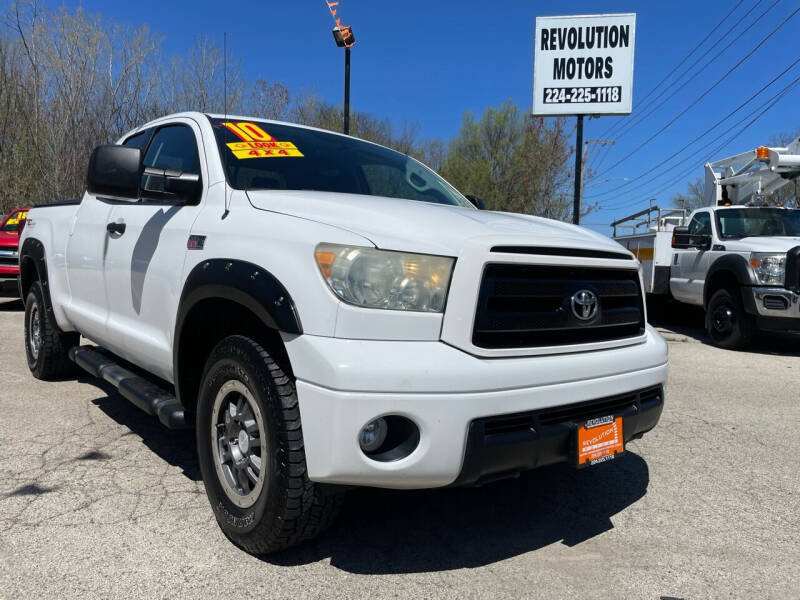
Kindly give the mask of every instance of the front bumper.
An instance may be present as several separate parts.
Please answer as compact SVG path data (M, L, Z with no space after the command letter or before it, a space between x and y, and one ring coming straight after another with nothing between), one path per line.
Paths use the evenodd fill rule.
M775 317L796 318L800 319L800 294L784 288L776 287L752 287L746 289L745 293L751 294L756 313L760 316L765 317Z
M664 399L663 386L659 385L641 390L571 405L555 410L534 411L475 420L470 424L463 467L454 485L479 484L518 473L522 471L557 463L574 460L577 448L575 429L591 418L608 415L621 416L624 443L640 437L656 425L663 409Z
M541 410L615 396L665 384L667 375L667 345L657 332L649 327L643 342L615 349L559 355L494 359L473 356L441 342L406 342L346 340L305 335L284 338L296 379L308 471L311 480L329 483L411 489L437 487L466 482L466 475L459 479L466 466L467 441L474 423L486 418ZM358 433L365 424L383 415L399 415L412 420L420 430L420 442L410 455L392 462L377 462L365 456L359 448ZM624 431L626 438L646 429L637 425ZM649 412L648 430L658 420L658 413ZM518 448L509 448L506 455L521 454ZM546 463L537 460L523 468Z

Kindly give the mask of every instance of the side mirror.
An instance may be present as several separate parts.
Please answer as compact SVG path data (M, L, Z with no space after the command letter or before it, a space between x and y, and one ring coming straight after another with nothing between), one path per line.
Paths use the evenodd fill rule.
M484 200L473 195L468 195L464 196L479 210L485 210L485 204Z
M96 147L92 153L89 163L87 175L87 190L92 195L133 202L138 201L139 181L141 154L141 149L116 145L102 145Z
M711 236L707 234L690 234L688 226L674 227L672 239L671 247L675 249L689 249L710 250L712 241Z
M191 173L147 167L142 173L142 192L144 196L161 200L173 201L190 204L199 201L202 191L202 184L200 175Z

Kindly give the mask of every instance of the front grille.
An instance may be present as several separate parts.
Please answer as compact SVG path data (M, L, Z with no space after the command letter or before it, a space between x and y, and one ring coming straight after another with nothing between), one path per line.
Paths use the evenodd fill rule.
M599 268L505 264L492 263L486 266L479 294L473 333L473 345L484 348L515 348L577 344L619 339L642 334L645 326L644 311L638 274L636 270ZM585 321L577 317L572 305L572 296L583 289L591 292L597 297L597 315Z
M484 422L484 432L486 436L507 434L525 431L539 431L546 427L564 423L583 422L589 419L609 415L634 414L645 408L649 408L651 404L661 402L663 397L663 387L659 385L624 394L535 411L488 418Z
M0 265L7 266L18 266L19 260L15 253L7 254L4 252L0 254Z

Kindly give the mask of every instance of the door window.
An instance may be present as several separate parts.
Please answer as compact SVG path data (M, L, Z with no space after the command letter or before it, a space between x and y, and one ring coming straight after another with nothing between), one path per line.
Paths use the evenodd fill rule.
M712 235L711 226L711 222L710 215L706 212L702 212L695 215L692 219L689 225L689 234L696 235Z
M138 148L142 151L144 151L149 141L153 131L151 128L142 132L133 135L126 139L123 143L123 145L129 147Z
M158 130L153 137L145 154L143 162L143 168L153 168L192 174L200 174L200 162L195 134L189 126L179 124L164 127ZM147 200L147 192L164 192L164 178L145 174L142 178L142 187L143 197Z

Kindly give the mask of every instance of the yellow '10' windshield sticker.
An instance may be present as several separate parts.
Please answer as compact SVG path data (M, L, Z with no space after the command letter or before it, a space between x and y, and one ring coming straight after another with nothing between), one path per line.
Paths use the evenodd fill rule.
M243 141L227 143L228 147L237 159L285 157L304 157L292 142L276 140L256 124L251 122L225 122L221 124Z

